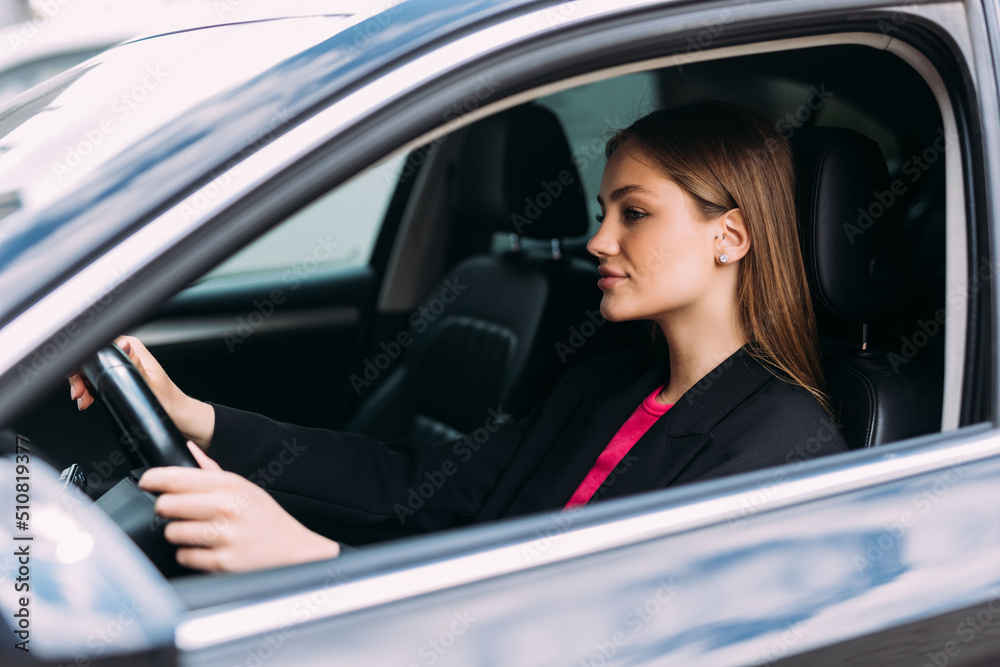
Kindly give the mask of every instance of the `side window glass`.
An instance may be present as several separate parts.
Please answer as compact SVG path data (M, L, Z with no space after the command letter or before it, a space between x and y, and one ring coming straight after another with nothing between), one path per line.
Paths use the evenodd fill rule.
M406 155L397 155L375 165L316 200L215 268L205 278L271 271L296 267L306 262L319 268L354 268L368 263Z

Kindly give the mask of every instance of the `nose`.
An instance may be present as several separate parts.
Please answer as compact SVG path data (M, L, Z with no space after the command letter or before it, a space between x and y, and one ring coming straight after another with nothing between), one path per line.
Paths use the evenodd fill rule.
M586 245L586 250L596 257L608 255L612 255L618 252L618 244L611 229L612 226L605 221L598 229L596 233L590 238Z

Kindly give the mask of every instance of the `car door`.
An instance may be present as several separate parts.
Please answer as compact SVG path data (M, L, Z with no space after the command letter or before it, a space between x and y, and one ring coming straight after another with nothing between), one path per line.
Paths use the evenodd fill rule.
M1000 572L991 563L998 517L971 509L996 495L992 482L997 471L994 397L995 365L986 351L993 347L995 309L984 300L992 271L972 284L962 267L989 260L993 247L976 245L971 257L960 244L958 285L949 284L951 313L969 317L967 335L951 336L940 356L960 355L962 362L946 362L946 382L963 385L957 393L947 388L941 432L878 448L599 505L575 515L554 514L366 549L364 564L350 557L304 569L293 581L302 589L284 594L258 581L261 599L226 608L237 596L224 596L178 627L181 653L194 664L210 655L251 656L292 663L320 656L329 663L442 664L770 664L802 653L801 664L961 659L990 654L990 639L982 630L954 631L960 614L993 614L991 587L1000 583ZM665 49L674 55L664 65L689 67L695 58L743 55L775 47L776 26L796 25L804 36L797 46L874 44L890 27L897 37L914 40L904 26L932 24L947 33L942 12L978 11L975 5L914 12L893 22L885 10L853 14L865 27L862 37L809 12L776 8L765 18L754 9L722 7L658 13L614 14L623 23L598 29L583 18L596 7L564 6L566 16L539 9L529 24L554 35L548 52L537 43L500 63L484 55L479 70L501 71L515 90L520 79L549 81L528 63L574 62L585 71L595 43L645 44L630 53L634 64ZM947 222L969 239L996 222L972 204L987 201L985 191L948 189L948 202L965 202ZM976 180L994 166L979 148L950 155L952 178ZM973 124L995 112L996 98L970 109L957 88L941 113L962 113ZM996 77L987 51L967 51L979 76ZM921 642L900 642L912 630L935 631ZM912 65L925 62L900 45L895 54ZM729 36L748 47L747 53L729 49ZM562 32L578 20L588 28L577 33ZM807 115L816 111L805 103L790 110ZM180 584L180 591L194 600L193 585ZM677 38L666 47L664 34Z
M985 623L958 630L957 614L992 615L999 581L1000 516L990 510L999 500L1000 438L997 434L995 266L997 131L996 73L982 4L944 3L901 9L841 0L823 10L774 2L683 6L659 2L530 4L475 30L465 23L443 42L316 115L304 130L335 126L342 133L312 178L341 180L394 151L398 154L506 106L630 71L688 67L698 59L717 59L727 67L757 53L786 52L795 57L826 46L859 47L901 60L934 91L935 110L960 134L962 150L947 152L948 169L943 180L948 250L944 268L951 278L944 302L961 335L947 335L943 356L945 394L941 430L880 448L815 460L798 459L783 467L610 501L572 513L549 513L369 547L335 561L229 577L195 577L173 583L188 610L176 620L178 662L191 665L265 662L269 664L769 664L800 655L804 665L851 660L959 663L994 652ZM282 217L227 210L220 202L203 213L213 223L269 228ZM503 82L459 119L447 113L456 100L472 98L486 73ZM233 250L214 237L216 260ZM274 183L254 195L279 198ZM919 641L900 642L913 629L921 630ZM369 148L377 135L383 150Z

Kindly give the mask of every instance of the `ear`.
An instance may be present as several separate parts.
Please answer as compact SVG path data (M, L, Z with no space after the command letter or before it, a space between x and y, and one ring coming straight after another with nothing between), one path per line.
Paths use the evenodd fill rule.
M743 258L749 250L751 243L749 232L740 209L735 208L728 211L718 218L716 228L721 231L715 240L716 258L724 254L728 256L728 264Z

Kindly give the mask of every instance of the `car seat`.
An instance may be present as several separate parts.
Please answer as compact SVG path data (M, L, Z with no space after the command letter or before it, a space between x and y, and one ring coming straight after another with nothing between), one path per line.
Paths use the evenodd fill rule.
M930 331L924 334L944 336L943 322L937 330L911 313L899 312L900 293L908 284L909 259L902 254L902 206L895 202L886 163L877 143L857 132L837 127L802 127L790 138L796 162L797 207L803 256L823 347L822 365L827 387L843 436L851 448L869 447L940 430L943 386L941 373L904 348L906 343L892 333L901 330L919 331L922 322Z
M446 271L437 285L430 289L417 312L425 312L409 330L413 339L405 358L365 400L343 429L384 440L415 436L432 441L450 440L486 427L502 415L521 416L548 395L562 372L584 358L642 343L646 322L609 323L600 314L601 291L597 287L597 265L561 251L561 238L586 235L589 223L579 175L559 119L549 110L530 103L489 117L469 127L464 135L451 181L451 202L454 224L488 233L503 232L512 236L511 251L468 256ZM524 239L544 240L543 252L521 246Z

